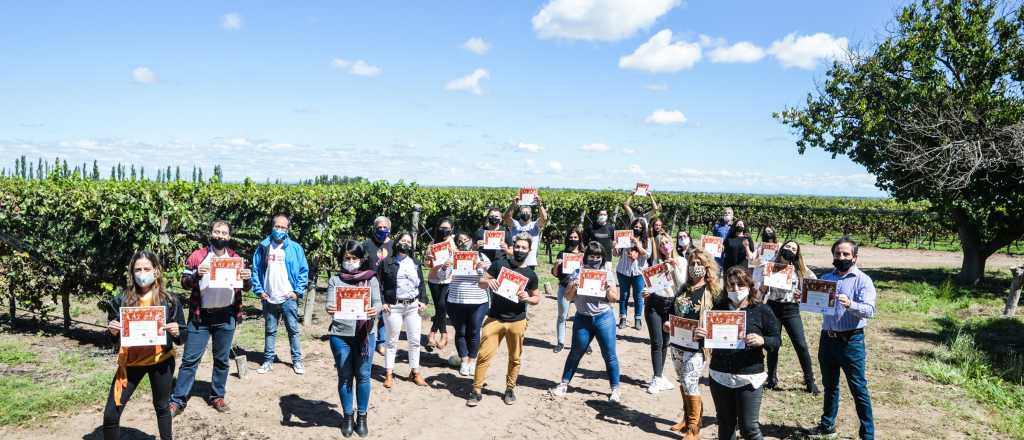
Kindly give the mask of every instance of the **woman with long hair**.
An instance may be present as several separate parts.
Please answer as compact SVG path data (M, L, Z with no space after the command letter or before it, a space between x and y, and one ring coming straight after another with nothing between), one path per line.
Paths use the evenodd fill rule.
M408 359L410 366L410 378L417 386L427 386L420 369L420 343L422 319L420 314L426 305L426 291L420 264L413 255L412 235L408 232L400 232L394 236L394 255L385 258L380 264L378 269L382 292L382 312L387 334L385 358L385 371L384 388L391 388L394 383L392 373L398 348L398 342L404 325L408 343Z
M144 377L149 376L153 404L157 417L157 424L161 440L172 440L172 415L168 406L173 384L175 364L175 344L181 345L180 328L185 326L184 314L180 299L165 290L165 275L158 257L149 251L138 251L131 257L128 267L129 278L128 287L110 301L111 307L108 312L108 331L116 338L123 330L119 311L123 307L164 307L164 322L158 323L158 329L167 334L162 344L153 346L120 347L117 360L117 369L111 386L103 416L103 435L105 440L120 439L120 419L125 406Z
M552 270L552 275L558 279L557 301L558 305L556 321L556 345L553 351L557 353L564 349L565 343L565 337L566 323L569 311L569 300L565 298L565 292L568 285L575 273L564 273L562 265L566 254L582 254L584 250L582 239L584 235L582 226L577 226L570 230L566 235L564 248L558 255Z
M623 249L616 248L613 253L620 258L616 267L616 273L618 284L620 290L618 299L619 309L619 321L618 328L622 329L627 326L628 304L631 295L634 301L634 329L639 330L641 326L641 319L644 303L642 294L644 287L642 271L647 265L651 247L647 233L646 221L641 217L637 217L631 222L632 234L631 241L632 247Z
M460 376L474 376L476 365L479 352L482 323L489 309L489 296L487 291L479 286L480 277L492 263L484 252L477 250L478 263L473 274L453 274L448 292L447 303L447 311L455 331L455 345L457 354L460 359ZM473 237L466 233L460 232L455 235L455 243L459 251L472 251L474 246ZM451 261L445 265L452 265Z
M442 350L448 345L447 322L446 301L451 280L452 272L450 264L447 268L440 266L434 266L432 259L429 255L424 262L429 266L428 285L434 309L434 315L431 322L431 327L426 348L429 352L435 348ZM447 217L443 217L439 220L435 231L433 244L448 243L454 248L453 222Z
M746 268L749 261L753 260L755 250L753 241L748 232L744 220L736 219L727 237L724 241L723 264L723 270L727 270L735 266Z
M672 287L657 290L645 288L644 295L645 304L644 313L650 340L651 358L653 375L647 387L648 393L652 394L673 389L673 384L663 376L664 366L668 351L669 332L664 330L664 323L669 322L676 294L686 286L687 278L687 262L685 258L676 254L672 237L666 234L661 234L655 237L655 249L661 256L661 260L669 269L673 283Z

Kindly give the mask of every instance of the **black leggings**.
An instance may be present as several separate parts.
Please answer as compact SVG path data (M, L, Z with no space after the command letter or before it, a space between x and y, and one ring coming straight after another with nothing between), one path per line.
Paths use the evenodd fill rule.
M148 374L152 391L153 404L157 417L157 423L161 440L169 440L173 439L172 426L172 416L168 407L169 399L171 394L175 368L175 361L173 358L156 365L140 367L127 367L127 373L128 385L122 390L120 407L114 404L114 385L112 381L103 417L103 435L105 440L115 440L120 439L120 421L121 415L127 403L141 380Z
M482 323L489 309L488 303L472 304L448 303L448 310L452 323L455 329L455 344L457 352L460 358L468 357L473 359L477 358L479 350Z
M750 384L740 388L730 388L710 379L710 389L715 407L718 429L718 438L722 440L731 440L735 438L735 432L738 423L742 437L746 440L762 440L759 424L759 411L761 403L763 388L754 389Z
M785 303L773 301L767 303L784 328L796 352L803 374L805 384L814 383L814 377L808 345L806 341L798 303ZM767 370L770 378L777 378L777 371L779 347L774 348L767 348Z
M443 284L428 282L429 289L431 294L431 298L434 306L434 313L430 332L434 332L447 333L447 313L446 309L449 284Z
M647 322L647 329L649 334L650 342L651 357L654 376L662 377L669 344L669 334L664 332L663 324L669 321L669 316L672 305L673 299L660 297L652 293L645 302L644 315Z

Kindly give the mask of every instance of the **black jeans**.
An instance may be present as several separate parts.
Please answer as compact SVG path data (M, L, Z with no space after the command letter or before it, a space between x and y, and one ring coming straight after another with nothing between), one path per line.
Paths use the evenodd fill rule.
M460 358L468 357L473 359L477 358L479 350L482 323L489 309L488 303L474 304L449 303L448 307L448 312L453 325L455 329L455 344L457 352Z
M128 385L122 390L120 406L115 405L114 396L114 383L112 382L103 417L103 435L105 440L120 440L120 419L125 406L142 379L148 374L152 391L152 399L157 418L157 423L161 440L169 440L173 438L172 427L172 416L168 407L174 377L175 361L173 358L159 364L142 367L127 367L127 373Z
M647 329L649 334L651 355L654 376L662 376L667 355L670 335L664 332L663 323L668 322L673 299L660 297L652 293L645 302L644 315L647 322Z
M806 341L798 303L783 303L769 300L768 304L776 317L785 329L788 336L796 352L803 374L805 384L814 383L814 377L808 345ZM767 348L767 371L770 378L777 378L777 372L779 348Z
M431 298L434 306L434 314L431 327L430 332L434 332L447 333L447 315L446 306L449 287L449 284L427 283L431 294Z
M717 419L718 431L718 438L722 440L735 440L735 432L738 423L742 437L746 440L762 440L759 424L759 411L764 387L754 389L750 384L740 388L730 388L720 384L713 379L710 382L710 390L714 402Z

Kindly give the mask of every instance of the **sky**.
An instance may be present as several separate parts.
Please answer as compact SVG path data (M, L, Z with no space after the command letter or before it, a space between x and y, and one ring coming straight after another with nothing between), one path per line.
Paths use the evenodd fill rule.
M862 196L885 196L862 166L816 149L799 155L792 132L771 117L772 112L800 104L825 78L833 59L878 41L900 6L892 2L607 0L471 1L417 2L381 0L285 3L265 1L95 2L14 2L6 5L0 19L0 166L12 169L15 157L66 158L70 164L98 161L104 178L116 162L146 166L152 179L157 168L180 166L190 176L192 166L202 166L208 175L218 163L227 181L297 181L325 173L435 185L631 189L637 181L651 183L652 190Z

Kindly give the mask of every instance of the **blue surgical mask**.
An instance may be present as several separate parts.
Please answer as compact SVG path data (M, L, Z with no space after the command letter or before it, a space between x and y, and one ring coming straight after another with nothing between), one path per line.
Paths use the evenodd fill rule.
M379 228L381 229L376 229L374 232L376 237L378 241L382 242L386 240L390 234L390 230L387 228Z
M145 272L141 273L137 273L133 275L135 281L138 286L145 288L149 287L155 280L155 274L152 272Z
M273 230L271 233L271 238L276 241L282 241L288 238L288 232L286 231Z

